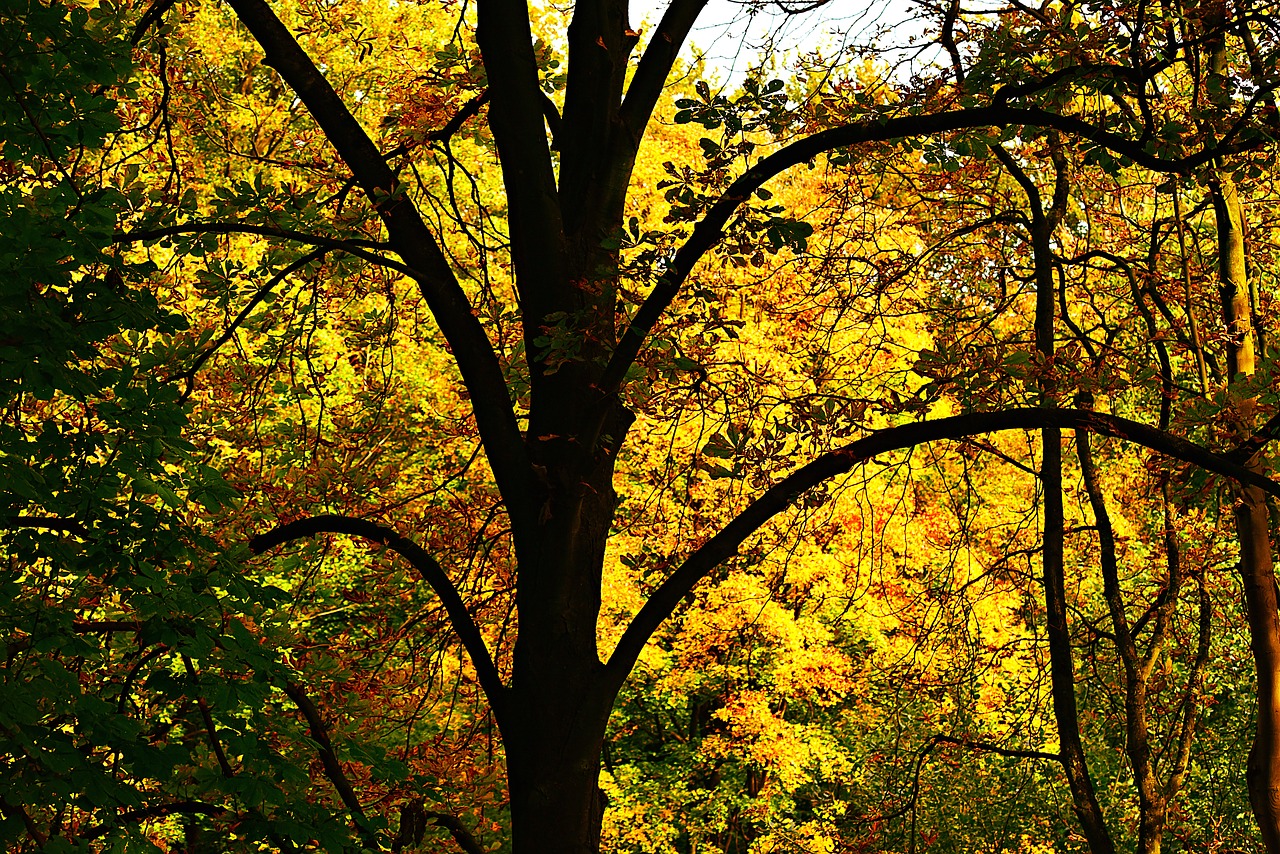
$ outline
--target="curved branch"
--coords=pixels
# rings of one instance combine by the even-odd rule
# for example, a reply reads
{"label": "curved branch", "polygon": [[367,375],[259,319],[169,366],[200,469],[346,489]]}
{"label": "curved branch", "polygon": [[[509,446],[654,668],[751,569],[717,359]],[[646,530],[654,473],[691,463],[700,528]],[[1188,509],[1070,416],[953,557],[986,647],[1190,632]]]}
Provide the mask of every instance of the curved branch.
{"label": "curved branch", "polygon": [[615,684],[621,686],[649,638],[703,577],[735,553],[743,542],[775,516],[790,507],[802,493],[881,454],[910,448],[929,442],[967,438],[972,435],[1010,430],[1055,428],[1081,430],[1127,440],[1201,468],[1280,496],[1280,484],[1184,439],[1136,421],[1086,410],[1043,408],[1030,408],[960,415],[887,428],[815,458],[763,493],[718,533],[701,545],[657,588],[627,627],[606,665]]}
{"label": "curved branch", "polygon": [[119,244],[152,240],[180,234],[227,234],[240,233],[289,240],[315,246],[324,251],[342,251],[371,263],[394,270],[422,285],[430,280],[424,272],[371,251],[393,249],[390,243],[362,239],[348,240],[317,235],[298,231],[230,222],[212,222],[208,223],[189,223],[159,228],[117,233],[113,236],[113,242]]}
{"label": "curved branch", "polygon": [[195,375],[222,346],[234,336],[236,332],[250,316],[255,308],[282,282],[291,275],[313,262],[322,259],[330,250],[322,246],[299,258],[274,274],[257,290],[251,299],[215,340],[201,351],[188,369],[167,378],[168,381],[185,379],[188,385],[179,402],[184,402],[193,393]]}
{"label": "curved branch", "polygon": [[1242,150],[1242,145],[1221,144],[1181,158],[1163,160],[1136,143],[1075,116],[1058,114],[1037,108],[990,106],[949,111],[930,115],[904,116],[860,122],[822,131],[789,144],[758,162],[730,185],[697,224],[635,314],[601,376],[598,387],[607,396],[616,392],[654,325],[673,300],[698,261],[723,237],[722,229],[739,206],[770,179],[825,152],[862,144],[989,127],[1023,126],[1052,129],[1096,143],[1155,172],[1183,174],[1226,153]]}
{"label": "curved branch", "polygon": [[135,26],[130,38],[130,46],[137,47],[149,28],[161,22],[164,16],[175,4],[177,0],[154,0]]}
{"label": "curved branch", "polygon": [[483,638],[456,589],[439,563],[421,547],[389,528],[369,520],[339,515],[322,515],[288,523],[250,540],[250,549],[256,554],[298,539],[313,537],[322,533],[337,533],[360,537],[386,546],[405,558],[439,597],[454,630],[470,657],[477,673],[477,678],[489,701],[501,731],[506,729],[505,699],[506,691]]}

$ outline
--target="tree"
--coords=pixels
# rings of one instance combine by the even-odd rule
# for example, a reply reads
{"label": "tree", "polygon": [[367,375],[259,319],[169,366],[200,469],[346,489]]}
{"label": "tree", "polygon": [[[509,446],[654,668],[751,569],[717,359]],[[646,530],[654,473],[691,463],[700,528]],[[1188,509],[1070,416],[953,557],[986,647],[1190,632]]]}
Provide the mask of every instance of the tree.
{"label": "tree", "polygon": [[[567,60],[560,91],[548,42],[536,40],[529,5],[483,0],[475,7],[474,60],[469,31],[450,44],[448,85],[467,95],[436,129],[401,142],[361,123],[356,106],[370,94],[335,80],[338,57],[310,53],[276,10],[261,0],[228,0],[278,80],[248,66],[242,84],[275,87],[278,101],[304,109],[351,178],[330,196],[246,180],[225,193],[221,211],[161,193],[173,210],[150,209],[114,238],[123,246],[171,241],[183,257],[200,258],[209,234],[255,235],[312,251],[267,254],[261,267],[274,270],[225,332],[199,340],[187,380],[253,319],[253,311],[283,279],[334,253],[353,257],[412,280],[447,346],[499,501],[516,613],[511,661],[501,661],[450,569],[409,532],[350,512],[292,518],[251,540],[257,553],[318,534],[347,534],[384,547],[411,566],[438,599],[502,735],[514,851],[596,852],[606,805],[598,784],[606,727],[618,696],[649,638],[698,585],[778,515],[878,455],[1007,430],[1040,430],[1044,538],[1042,567],[1058,751],[1091,850],[1114,847],[1090,779],[1075,695],[1063,544],[1062,430],[1120,438],[1240,483],[1256,501],[1280,490],[1251,459],[1271,437],[1243,429],[1233,454],[1212,452],[1161,426],[1068,405],[1071,381],[1054,374],[1062,325],[1054,248],[1067,213],[1067,149],[1106,174],[1204,175],[1270,143],[1274,65],[1265,11],[1254,7],[1231,18],[1141,2],[1106,8],[1011,5],[988,24],[955,4],[930,10],[950,71],[934,71],[879,102],[830,68],[835,86],[802,93],[754,75],[732,99],[701,81],[674,120],[727,134],[700,142],[703,163],[671,170],[664,187],[669,227],[644,233],[631,219],[632,179],[644,137],[704,3],[673,0],[648,38],[630,27],[626,2],[578,3],[550,43],[563,45]],[[765,184],[822,158],[846,168],[870,152],[917,150],[939,167],[990,152],[1027,199],[1017,243],[1031,254],[1025,289],[1033,333],[1020,361],[1033,394],[971,397],[955,415],[943,412],[962,397],[944,386],[886,406],[883,429],[787,458],[759,474],[760,491],[718,529],[664,558],[665,572],[610,649],[599,648],[601,588],[610,537],[618,516],[616,470],[649,384],[664,370],[653,344],[697,297],[697,270],[711,258],[748,266],[767,253],[803,253],[814,226],[772,204]],[[443,143],[445,169],[466,167],[447,147],[452,136],[482,120],[490,133],[506,208],[502,230],[480,223],[469,233],[504,232],[511,285],[474,287],[425,186],[404,177],[427,142]],[[325,718],[303,685],[257,661],[301,714],[323,770],[368,846],[380,832],[338,760]],[[174,80],[166,45],[179,7],[161,0],[134,22],[142,54],[154,57],[161,124],[170,122]],[[351,23],[308,8],[314,50],[367,54]],[[215,721],[204,696],[194,702],[226,789],[238,775],[221,745],[234,716]],[[1254,45],[1230,77],[1201,54],[1229,41]],[[744,436],[726,432],[707,456],[736,463],[747,452]],[[225,263],[208,265],[209,288],[230,304],[233,273]],[[1265,599],[1250,609],[1257,644],[1275,613]],[[1272,850],[1275,819],[1262,798],[1254,807]],[[1260,737],[1254,767],[1265,768],[1280,748]],[[402,812],[400,845],[426,819]],[[464,828],[448,828],[464,847],[477,845]],[[1271,775],[1260,773],[1255,791],[1271,790]],[[1258,655],[1259,673],[1271,674],[1271,657]],[[679,356],[676,368],[696,371],[697,364]],[[726,318],[709,309],[707,327]]]}

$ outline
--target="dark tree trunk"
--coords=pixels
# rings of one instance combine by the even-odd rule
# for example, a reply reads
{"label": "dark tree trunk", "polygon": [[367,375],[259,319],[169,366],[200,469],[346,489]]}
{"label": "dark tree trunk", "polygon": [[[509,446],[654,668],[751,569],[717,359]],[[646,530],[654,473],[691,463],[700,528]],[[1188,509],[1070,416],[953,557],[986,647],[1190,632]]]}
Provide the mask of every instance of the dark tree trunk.
{"label": "dark tree trunk", "polygon": [[[1050,427],[1041,431],[1042,462],[1040,471],[1044,511],[1042,566],[1053,712],[1059,735],[1059,758],[1067,780],[1075,812],[1092,854],[1114,854],[1115,848],[1099,804],[1088,766],[1080,731],[1071,640],[1067,619],[1064,558],[1065,523],[1062,496],[1062,434],[1060,428]],[[1031,235],[1033,270],[1037,291],[1034,324],[1034,343],[1046,369],[1040,385],[1041,406],[1053,406],[1059,393],[1051,378],[1055,350],[1056,288],[1052,242],[1053,233],[1065,209],[1069,191],[1066,161],[1056,134],[1049,136],[1049,145],[1055,172],[1054,192],[1050,208],[1046,210],[1037,185],[1009,154],[996,150],[997,157],[1025,190],[1031,210]]]}
{"label": "dark tree trunk", "polygon": [[517,693],[517,703],[528,700],[529,713],[522,715],[515,732],[507,738],[507,753],[513,850],[517,852],[545,852],[549,854],[595,854],[599,849],[604,796],[598,785],[600,751],[609,710],[600,711],[598,703],[583,703],[582,698],[566,695],[556,697],[545,694],[526,698]]}

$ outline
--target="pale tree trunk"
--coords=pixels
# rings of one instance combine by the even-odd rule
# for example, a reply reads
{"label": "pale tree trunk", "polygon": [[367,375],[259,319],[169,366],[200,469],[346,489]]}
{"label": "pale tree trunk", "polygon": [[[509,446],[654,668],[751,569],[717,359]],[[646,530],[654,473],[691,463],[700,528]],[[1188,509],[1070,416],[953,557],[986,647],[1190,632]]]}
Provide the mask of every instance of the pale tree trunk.
{"label": "pale tree trunk", "polygon": [[[1267,852],[1280,854],[1280,629],[1267,500],[1260,489],[1241,485],[1236,487],[1235,523],[1240,547],[1240,567],[1244,600],[1257,679],[1256,727],[1246,773],[1251,805]],[[1216,224],[1219,283],[1223,320],[1228,333],[1227,350],[1228,383],[1256,373],[1254,310],[1247,275],[1244,208],[1233,179],[1220,163],[1215,163],[1209,186]],[[1231,108],[1229,58],[1225,34],[1232,28],[1224,3],[1213,0],[1200,7],[1207,59],[1207,97],[1225,118]],[[1239,402],[1235,426],[1239,439],[1249,440],[1256,427],[1252,399]],[[1248,463],[1256,472],[1262,464],[1256,458]]]}
{"label": "pale tree trunk", "polygon": [[[1246,774],[1251,805],[1268,852],[1280,852],[1280,625],[1267,500],[1260,488],[1240,486],[1236,490],[1235,524],[1240,546],[1240,568],[1246,614],[1257,678],[1256,726]],[[1228,331],[1228,368],[1231,379],[1256,373],[1252,302],[1247,277],[1244,210],[1236,186],[1229,176],[1219,173],[1210,185],[1217,232],[1220,291],[1224,323]],[[1251,437],[1254,426],[1252,399],[1240,402],[1237,429],[1241,440]],[[1262,464],[1256,460],[1249,464],[1257,471]]]}

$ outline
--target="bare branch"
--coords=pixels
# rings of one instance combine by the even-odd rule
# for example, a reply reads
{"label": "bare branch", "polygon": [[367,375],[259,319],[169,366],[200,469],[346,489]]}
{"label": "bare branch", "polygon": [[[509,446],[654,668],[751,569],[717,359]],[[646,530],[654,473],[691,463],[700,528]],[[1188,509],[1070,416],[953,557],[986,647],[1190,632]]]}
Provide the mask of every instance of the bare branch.
{"label": "bare branch", "polygon": [[204,365],[235,333],[238,328],[246,321],[253,311],[277,286],[292,274],[327,254],[330,250],[322,247],[302,256],[276,273],[261,286],[250,300],[218,337],[199,354],[189,368],[167,379],[171,380],[182,379],[187,380],[187,387],[181,399],[185,401],[191,394],[194,389],[194,377]]}
{"label": "bare branch", "polygon": [[1280,411],[1276,412],[1271,418],[1248,439],[1229,452],[1225,456],[1233,461],[1246,464],[1252,460],[1267,444],[1280,438]]}
{"label": "bare branch", "polygon": [[457,817],[450,814],[428,811],[425,816],[439,826],[447,830],[461,849],[468,854],[485,854],[485,850],[474,836],[461,822]]}
{"label": "bare branch", "polygon": [[276,227],[234,222],[193,222],[151,229],[143,229],[127,232],[118,232],[112,237],[113,242],[119,244],[153,240],[183,234],[234,234],[238,233],[282,239],[334,249],[360,249],[383,250],[390,248],[390,243],[361,239],[342,239]]}
{"label": "bare branch", "polygon": [[[551,291],[568,281],[562,217],[556,172],[548,145],[544,95],[541,86],[526,0],[479,0],[476,10],[476,41],[484,62],[492,98],[487,116],[498,153],[509,212],[512,256],[526,330],[538,327],[551,308]],[[567,90],[566,101],[574,94]]]}
{"label": "bare branch", "polygon": [[100,837],[123,824],[174,815],[203,815],[213,817],[224,815],[229,811],[221,806],[188,800],[162,804],[131,810],[113,817],[77,836],[77,840],[91,841]]}
{"label": "bare branch", "polygon": [[249,546],[254,553],[260,554],[279,545],[325,533],[337,533],[356,536],[385,545],[405,558],[439,597],[453,628],[470,657],[477,673],[478,680],[488,699],[501,730],[506,722],[505,700],[507,691],[495,666],[482,636],[456,589],[439,563],[421,547],[391,529],[369,520],[339,515],[322,515],[288,523],[252,539]]}
{"label": "bare branch", "polygon": [[480,109],[489,101],[489,90],[485,89],[465,103],[453,117],[440,128],[427,134],[424,139],[425,142],[447,142],[452,136],[458,132],[466,121],[478,114]]}
{"label": "bare branch", "polygon": [[[197,695],[197,703],[206,731],[208,741],[217,761],[222,776],[226,779],[235,778],[235,772],[229,762],[218,735],[216,725],[207,702],[203,696]],[[189,656],[183,654],[181,658],[185,669],[192,684],[193,688],[198,688],[198,676],[193,663]]]}
{"label": "bare branch", "polygon": [[457,816],[448,813],[425,810],[423,798],[418,798],[402,806],[400,814],[400,828],[392,844],[392,852],[400,852],[404,847],[415,846],[422,842],[429,821],[448,831],[459,847],[467,854],[485,854],[485,850],[473,834],[461,821]]}

